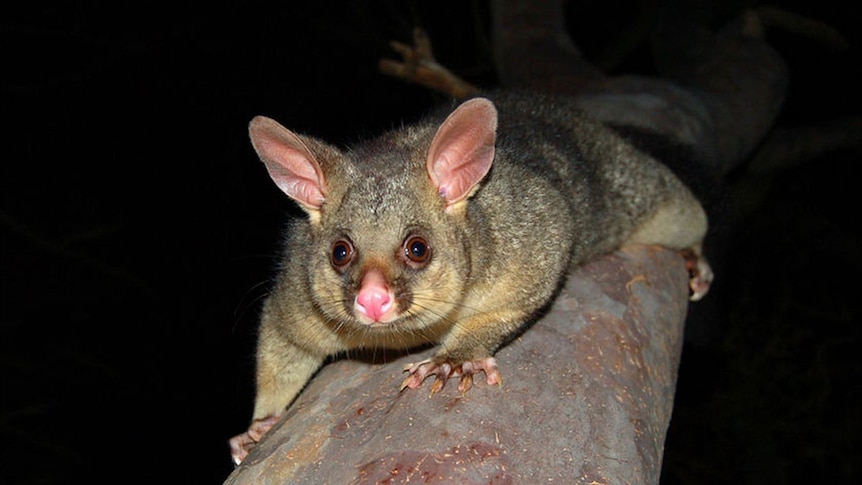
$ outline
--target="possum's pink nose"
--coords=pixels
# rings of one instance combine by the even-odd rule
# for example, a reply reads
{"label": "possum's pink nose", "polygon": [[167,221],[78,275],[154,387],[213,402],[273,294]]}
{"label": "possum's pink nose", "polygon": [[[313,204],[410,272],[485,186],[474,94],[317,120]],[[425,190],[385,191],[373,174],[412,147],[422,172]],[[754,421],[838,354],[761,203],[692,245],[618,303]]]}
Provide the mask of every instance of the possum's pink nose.
{"label": "possum's pink nose", "polygon": [[360,289],[355,301],[355,308],[358,313],[370,319],[372,323],[381,321],[386,318],[392,309],[393,303],[393,297],[387,285],[383,275],[378,269],[370,269],[363,277],[361,284]]}

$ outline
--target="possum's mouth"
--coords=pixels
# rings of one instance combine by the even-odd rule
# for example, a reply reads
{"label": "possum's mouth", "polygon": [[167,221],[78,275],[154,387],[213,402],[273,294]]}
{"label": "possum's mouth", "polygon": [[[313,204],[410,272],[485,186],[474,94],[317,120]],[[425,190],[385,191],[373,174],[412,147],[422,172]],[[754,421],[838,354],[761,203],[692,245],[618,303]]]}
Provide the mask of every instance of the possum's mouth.
{"label": "possum's mouth", "polygon": [[429,326],[422,321],[424,320],[413,313],[401,310],[397,308],[392,311],[375,320],[355,311],[353,313],[355,324],[366,331],[374,333],[401,333],[405,331],[413,331]]}
{"label": "possum's mouth", "polygon": [[397,312],[385,313],[375,318],[359,312],[354,311],[354,317],[357,322],[365,327],[376,331],[380,331],[397,326],[397,323],[404,320],[403,316]]}

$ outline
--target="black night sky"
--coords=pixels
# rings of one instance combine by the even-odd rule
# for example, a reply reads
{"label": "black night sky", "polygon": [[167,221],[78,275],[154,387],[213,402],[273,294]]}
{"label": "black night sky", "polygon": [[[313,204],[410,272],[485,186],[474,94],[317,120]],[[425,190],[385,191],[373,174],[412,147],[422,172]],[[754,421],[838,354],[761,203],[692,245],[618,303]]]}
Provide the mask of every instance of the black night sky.
{"label": "black night sky", "polygon": [[[477,85],[495,85],[488,41],[489,16],[487,1],[433,2],[377,0],[368,2],[270,2],[219,4],[128,2],[46,2],[0,7],[0,106],[4,152],[0,162],[0,484],[119,483],[220,483],[231,471],[226,440],[246,427],[251,412],[255,329],[260,302],[270,285],[285,219],[295,209],[271,183],[248,143],[246,125],[255,114],[267,114],[293,129],[344,145],[415,119],[445,97],[379,74],[377,60],[393,56],[389,40],[409,41],[414,25],[427,28],[440,61]],[[857,148],[828,149],[757,183],[750,210],[727,229],[718,275],[723,281],[706,323],[690,322],[691,335],[684,352],[675,411],[666,448],[664,483],[855,483],[860,477],[860,198]],[[840,118],[859,115],[859,3],[831,0],[823,2],[775,2],[779,7],[831,26],[849,46],[789,31],[770,32],[768,38],[788,62],[792,77],[786,105],[776,127],[822,126]],[[586,2],[569,9],[570,31],[589,57],[616,60],[611,71],[651,74],[648,48],[633,48],[617,59],[607,47],[636,27],[654,1]],[[720,2],[719,19],[755,2]]]}

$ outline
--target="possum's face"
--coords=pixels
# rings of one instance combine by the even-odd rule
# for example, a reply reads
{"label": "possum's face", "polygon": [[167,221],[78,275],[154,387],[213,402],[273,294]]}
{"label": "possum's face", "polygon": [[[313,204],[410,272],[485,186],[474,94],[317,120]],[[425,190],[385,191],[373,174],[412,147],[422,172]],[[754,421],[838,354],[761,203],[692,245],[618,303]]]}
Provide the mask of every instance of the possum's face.
{"label": "possum's face", "polygon": [[[332,326],[341,333],[364,343],[370,338],[377,343],[404,347],[406,343],[437,341],[440,333],[449,328],[453,311],[462,299],[466,276],[469,272],[467,250],[453,223],[451,216],[445,213],[445,204],[428,179],[420,160],[411,162],[409,154],[388,153],[386,158],[398,158],[391,160],[378,158],[366,168],[349,170],[342,190],[332,191],[321,210],[321,220],[313,231],[316,248],[310,284],[316,305],[329,319]],[[398,167],[397,171],[381,167]]]}
{"label": "possum's face", "polygon": [[474,99],[461,104],[441,123],[430,121],[384,134],[347,152],[313,138],[299,135],[268,118],[256,117],[248,127],[252,143],[276,185],[306,211],[312,248],[293,248],[297,254],[308,255],[308,282],[315,304],[335,329],[355,345],[391,345],[402,348],[419,342],[435,342],[454,322],[454,310],[461,307],[470,270],[469,246],[464,214],[469,200],[490,168],[494,158],[497,120],[496,107],[487,99]]}

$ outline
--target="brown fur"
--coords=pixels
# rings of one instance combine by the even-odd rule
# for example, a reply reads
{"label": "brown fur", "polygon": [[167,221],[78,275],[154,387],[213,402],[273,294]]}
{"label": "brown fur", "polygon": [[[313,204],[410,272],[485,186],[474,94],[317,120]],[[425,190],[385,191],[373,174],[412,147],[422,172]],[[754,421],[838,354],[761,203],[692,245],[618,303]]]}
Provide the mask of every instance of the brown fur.
{"label": "brown fur", "polygon": [[[292,225],[278,282],[264,306],[258,354],[257,396],[253,419],[259,421],[282,412],[328,355],[350,349],[366,347],[410,348],[424,343],[441,343],[431,367],[418,374],[419,384],[427,373],[458,371],[467,361],[493,368],[487,358],[552,298],[568,268],[629,243],[656,244],[699,252],[706,227],[706,215],[692,194],[666,167],[631,147],[606,127],[580,119],[566,100],[500,94],[492,105],[486,100],[467,102],[442,123],[442,116],[382,136],[344,152],[312,138],[293,134],[271,120],[256,119],[250,128],[252,140],[276,183],[308,212],[309,218]],[[395,300],[396,316],[384,322],[369,323],[356,313],[355,301],[365,275],[372,269],[382,275]],[[412,234],[420,234],[432,249],[430,262],[418,268],[404,258],[402,244]],[[331,259],[334,240],[348,239],[355,250],[350,263],[337,269]],[[488,173],[482,162],[490,150],[494,161]],[[297,180],[304,189],[292,189]],[[467,160],[462,168],[458,156]]]}

